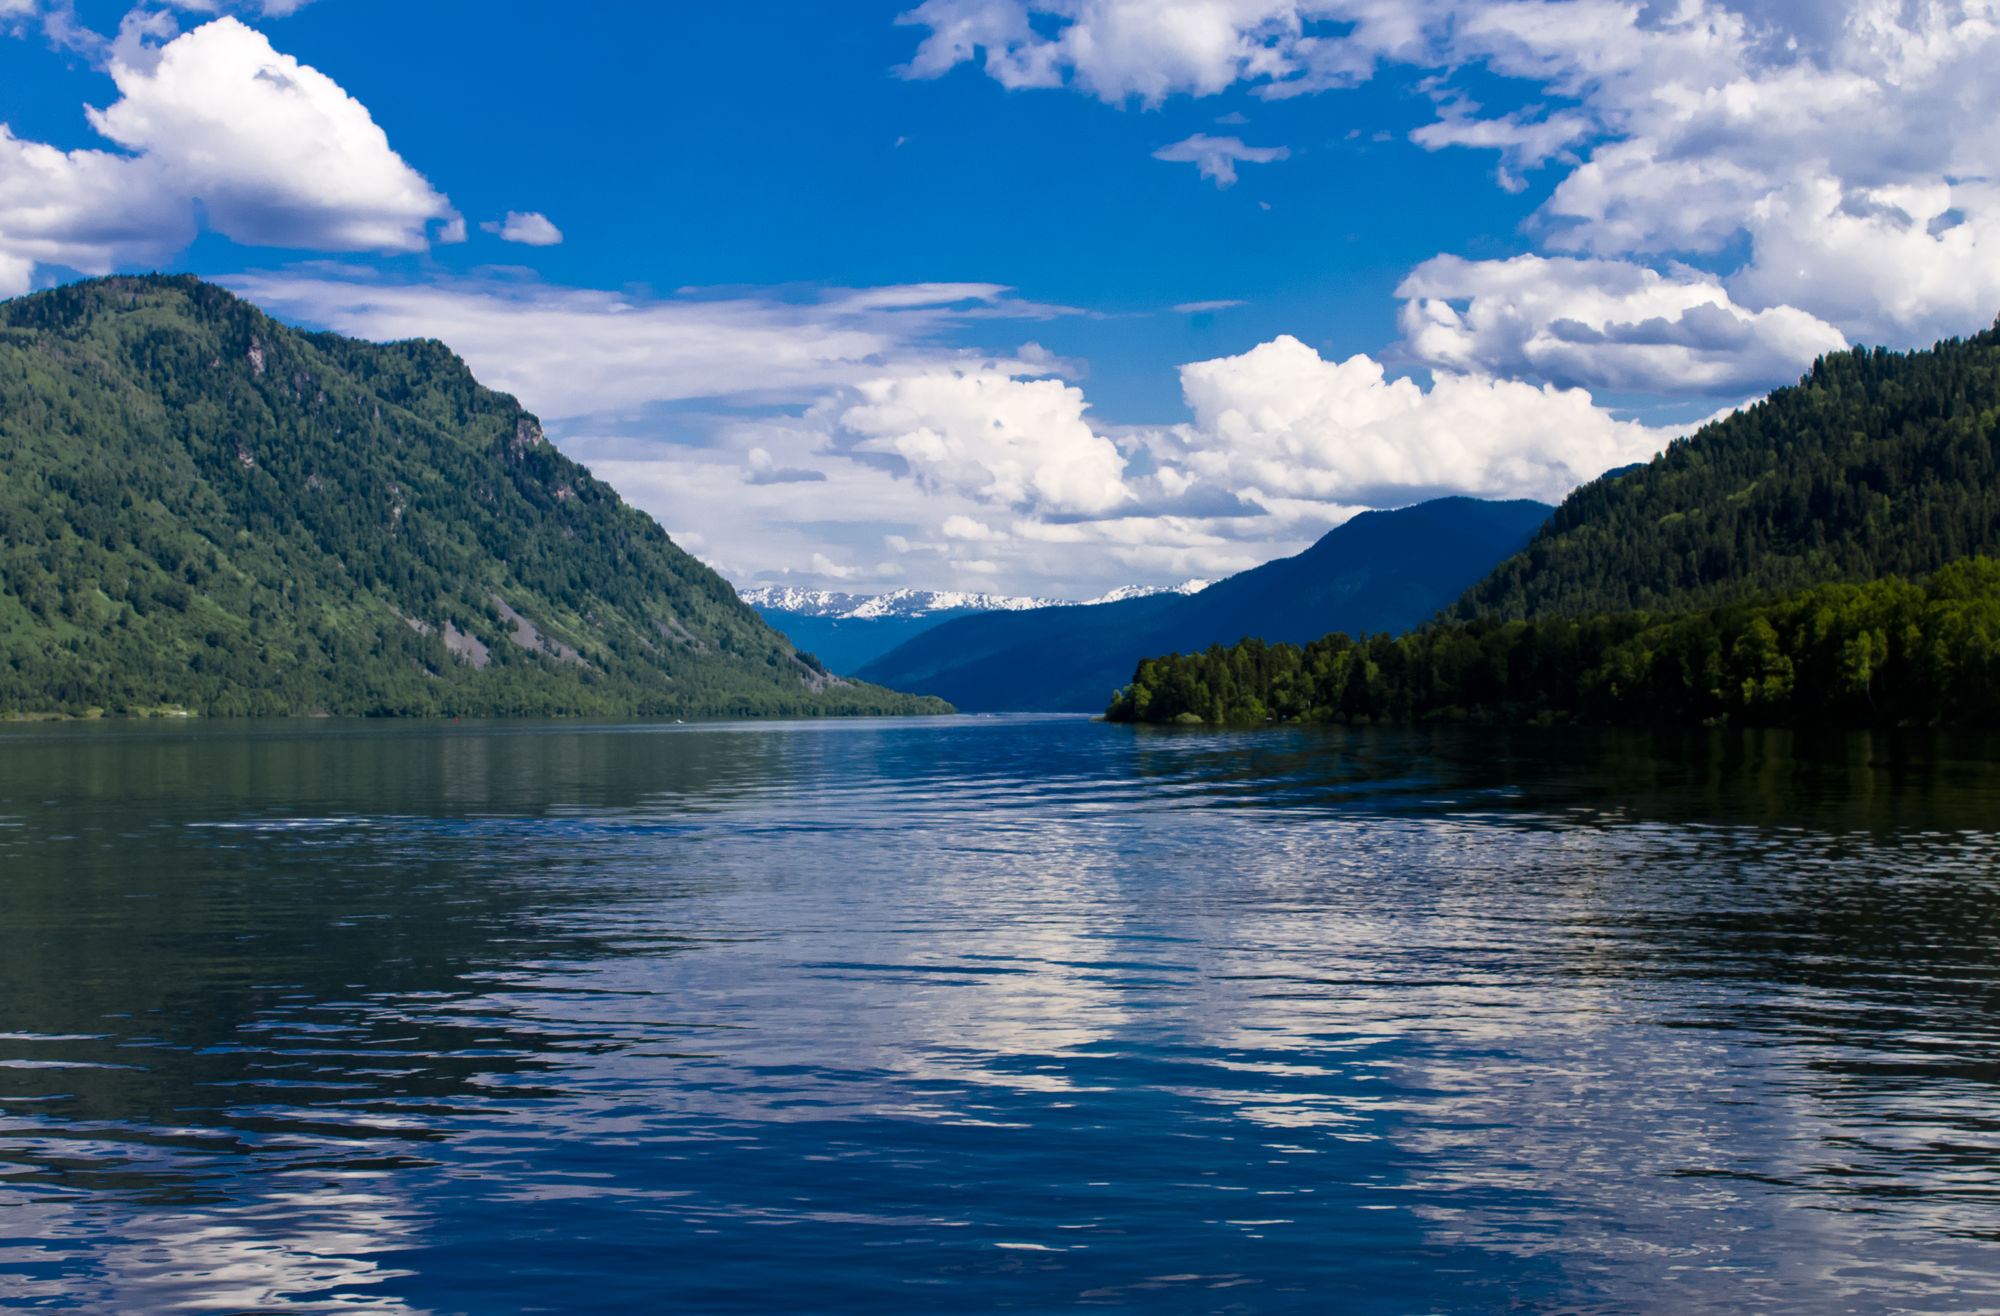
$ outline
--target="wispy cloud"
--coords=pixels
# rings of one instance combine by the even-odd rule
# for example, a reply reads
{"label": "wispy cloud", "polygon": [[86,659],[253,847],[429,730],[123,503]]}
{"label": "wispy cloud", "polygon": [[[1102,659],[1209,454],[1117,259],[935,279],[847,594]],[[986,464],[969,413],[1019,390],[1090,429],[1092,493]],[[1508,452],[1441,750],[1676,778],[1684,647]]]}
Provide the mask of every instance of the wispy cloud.
{"label": "wispy cloud", "polygon": [[[408,283],[384,281],[363,268],[333,266],[228,277],[223,282],[255,301],[293,319],[376,340],[434,336],[453,345],[489,384],[512,391],[554,418],[627,412],[659,404],[723,400],[739,405],[807,404],[881,373],[951,366],[968,357],[951,336],[970,321],[1041,320],[1059,312],[993,284],[941,283],[711,297],[691,289],[676,297],[650,299],[495,276]],[[1061,364],[1038,354],[1022,371],[1044,375]]]}
{"label": "wispy cloud", "polygon": [[563,233],[547,217],[537,212],[509,212],[501,220],[484,222],[479,226],[484,231],[498,236],[505,241],[539,247],[558,245],[563,241]]}
{"label": "wispy cloud", "polygon": [[1152,158],[1167,162],[1196,164],[1202,177],[1213,180],[1219,190],[1235,185],[1238,178],[1235,166],[1239,163],[1272,163],[1290,158],[1290,149],[1283,147],[1268,148],[1250,147],[1234,136],[1215,137],[1197,133],[1185,139],[1156,150]]}

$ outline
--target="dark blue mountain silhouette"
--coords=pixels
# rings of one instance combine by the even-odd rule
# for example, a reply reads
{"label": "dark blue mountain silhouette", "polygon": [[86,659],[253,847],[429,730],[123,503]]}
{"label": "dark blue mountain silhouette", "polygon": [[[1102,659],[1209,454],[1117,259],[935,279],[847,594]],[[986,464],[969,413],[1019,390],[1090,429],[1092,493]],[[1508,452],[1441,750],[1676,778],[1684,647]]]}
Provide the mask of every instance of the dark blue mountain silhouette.
{"label": "dark blue mountain silhouette", "polygon": [[1113,691],[1129,682],[1140,658],[1233,643],[1247,636],[1302,643],[1333,631],[1399,633],[1433,618],[1496,565],[1522,548],[1553,509],[1538,502],[1445,498],[1397,510],[1363,513],[1333,530],[1303,553],[1230,577],[1193,596],[1166,595],[1114,603],[966,616],[932,628],[858,670],[856,677],[906,691],[940,695],[967,711],[1102,711]]}

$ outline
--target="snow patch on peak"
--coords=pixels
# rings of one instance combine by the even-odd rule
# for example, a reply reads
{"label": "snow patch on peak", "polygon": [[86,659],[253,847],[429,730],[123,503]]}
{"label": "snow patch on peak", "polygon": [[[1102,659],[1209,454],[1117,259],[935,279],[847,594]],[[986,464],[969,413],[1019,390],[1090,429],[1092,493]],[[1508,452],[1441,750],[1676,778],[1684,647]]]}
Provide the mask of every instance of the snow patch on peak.
{"label": "snow patch on peak", "polygon": [[901,589],[877,596],[791,587],[772,586],[740,591],[741,598],[753,607],[805,616],[845,619],[914,618],[945,611],[1013,611],[1061,605],[1062,600],[1005,596],[958,591],[938,591]]}
{"label": "snow patch on peak", "polygon": [[1173,586],[1125,586],[1081,603],[1056,598],[1008,596],[960,591],[936,591],[905,588],[877,595],[770,585],[738,591],[743,601],[758,609],[809,617],[847,619],[916,618],[940,612],[978,612],[1013,611],[1114,602],[1169,593],[1191,595],[1208,586],[1209,581],[1191,580]]}
{"label": "snow patch on peak", "polygon": [[1171,593],[1186,596],[1196,594],[1207,588],[1213,582],[1199,579],[1191,579],[1176,585],[1152,586],[1124,586],[1116,588],[1100,597],[1088,600],[1088,604],[1110,603]]}

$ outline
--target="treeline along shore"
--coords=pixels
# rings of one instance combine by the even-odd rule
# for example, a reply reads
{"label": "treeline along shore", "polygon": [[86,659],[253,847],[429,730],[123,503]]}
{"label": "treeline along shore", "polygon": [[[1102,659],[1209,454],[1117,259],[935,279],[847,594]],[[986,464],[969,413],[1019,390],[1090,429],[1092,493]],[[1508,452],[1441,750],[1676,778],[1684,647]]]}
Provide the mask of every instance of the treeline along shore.
{"label": "treeline along shore", "polygon": [[1435,625],[1398,637],[1330,635],[1301,647],[1249,639],[1196,654],[1146,659],[1106,712],[1113,722],[1233,724],[1403,722],[1433,720],[1519,723],[2000,726],[2000,562],[1981,557],[1953,563],[1919,586],[1894,576],[1865,584],[1828,584],[1779,598],[1674,614],[1627,613],[1505,621],[1490,619]]}

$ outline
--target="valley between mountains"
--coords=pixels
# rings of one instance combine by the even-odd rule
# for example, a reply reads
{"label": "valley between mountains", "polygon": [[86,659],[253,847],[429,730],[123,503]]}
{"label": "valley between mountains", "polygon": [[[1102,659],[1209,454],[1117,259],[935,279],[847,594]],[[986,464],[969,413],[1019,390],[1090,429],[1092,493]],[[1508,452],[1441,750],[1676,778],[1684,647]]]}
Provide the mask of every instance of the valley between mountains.
{"label": "valley between mountains", "polygon": [[183,275],[95,279],[0,303],[0,716],[212,715],[787,717],[1017,710],[1099,712],[1127,721],[1469,720],[1986,722],[2000,713],[1980,692],[2000,675],[2000,541],[2000,328],[1912,353],[1860,350],[1824,357],[1801,382],[1574,492],[1559,505],[1452,498],[1355,516],[1302,553],[1220,581],[1123,590],[1084,603],[912,590],[877,597],[767,588],[742,595],[550,442],[514,398],[484,388],[444,343],[374,343],[291,328],[224,290]]}

